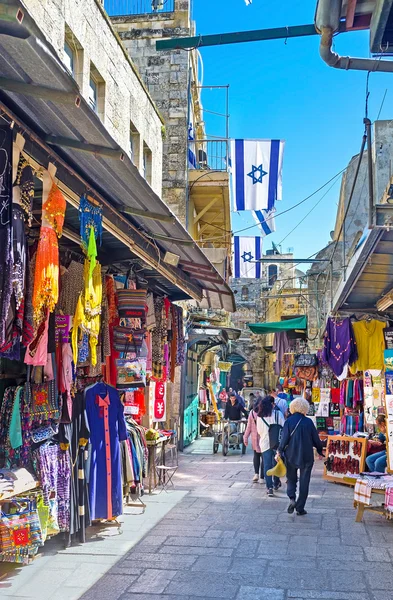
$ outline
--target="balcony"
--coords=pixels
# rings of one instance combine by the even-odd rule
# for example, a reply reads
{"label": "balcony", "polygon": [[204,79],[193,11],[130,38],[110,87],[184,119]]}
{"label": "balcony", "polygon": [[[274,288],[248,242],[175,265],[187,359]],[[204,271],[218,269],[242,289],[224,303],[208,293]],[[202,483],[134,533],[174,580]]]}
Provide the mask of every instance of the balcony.
{"label": "balcony", "polygon": [[137,15],[146,15],[150,14],[153,15],[163,13],[174,12],[175,8],[175,0],[103,0],[104,8],[110,17]]}
{"label": "balcony", "polygon": [[225,172],[228,171],[229,140],[225,139],[203,139],[201,140],[193,140],[189,142],[189,165],[190,169]]}

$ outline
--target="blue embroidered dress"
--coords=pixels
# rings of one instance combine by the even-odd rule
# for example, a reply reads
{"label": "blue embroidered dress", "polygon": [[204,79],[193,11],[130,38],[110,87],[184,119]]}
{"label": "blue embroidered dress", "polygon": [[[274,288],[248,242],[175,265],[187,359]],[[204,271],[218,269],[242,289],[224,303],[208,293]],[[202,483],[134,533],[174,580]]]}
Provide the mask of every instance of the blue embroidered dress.
{"label": "blue embroidered dress", "polygon": [[86,404],[86,409],[90,432],[91,454],[90,462],[89,493],[91,519],[110,519],[123,513],[121,465],[121,458],[119,441],[127,440],[127,433],[123,407],[116,389],[111,386],[101,382],[87,388],[85,392]]}

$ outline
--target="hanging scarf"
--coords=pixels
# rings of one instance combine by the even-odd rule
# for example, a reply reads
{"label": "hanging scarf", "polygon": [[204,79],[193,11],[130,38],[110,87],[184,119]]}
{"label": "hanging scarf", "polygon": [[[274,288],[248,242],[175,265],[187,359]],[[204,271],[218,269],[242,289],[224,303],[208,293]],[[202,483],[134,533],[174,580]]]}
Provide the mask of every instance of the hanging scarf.
{"label": "hanging scarf", "polygon": [[80,215],[80,234],[82,243],[82,247],[86,253],[89,245],[91,231],[93,228],[95,240],[99,240],[100,246],[102,242],[102,208],[94,205],[83,195],[80,199],[79,211]]}

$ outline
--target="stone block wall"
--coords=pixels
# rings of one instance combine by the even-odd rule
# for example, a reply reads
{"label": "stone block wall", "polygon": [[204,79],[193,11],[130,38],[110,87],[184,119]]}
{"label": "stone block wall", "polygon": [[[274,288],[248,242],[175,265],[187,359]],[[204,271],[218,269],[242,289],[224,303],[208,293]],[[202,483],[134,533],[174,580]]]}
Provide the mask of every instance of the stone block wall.
{"label": "stone block wall", "polygon": [[75,76],[84,98],[88,100],[91,67],[93,65],[103,83],[100,90],[104,97],[99,98],[99,115],[107,129],[124,151],[130,153],[130,123],[132,122],[140,135],[139,160],[137,166],[142,173],[143,166],[143,145],[146,144],[152,153],[152,170],[151,185],[155,192],[161,195],[162,179],[162,136],[163,120],[136,68],[115,32],[99,0],[23,0],[27,9],[54,48],[61,61],[65,58],[64,43],[66,34],[71,46],[75,51]]}
{"label": "stone block wall", "polygon": [[188,98],[190,62],[190,52],[178,50],[163,52],[157,52],[154,45],[158,39],[193,35],[189,14],[189,0],[175,0],[175,12],[155,14],[112,17],[111,21],[132,60],[137,66],[141,75],[165,121],[165,132],[163,162],[163,200],[186,227],[187,221],[186,213],[188,180],[187,176],[188,162]]}

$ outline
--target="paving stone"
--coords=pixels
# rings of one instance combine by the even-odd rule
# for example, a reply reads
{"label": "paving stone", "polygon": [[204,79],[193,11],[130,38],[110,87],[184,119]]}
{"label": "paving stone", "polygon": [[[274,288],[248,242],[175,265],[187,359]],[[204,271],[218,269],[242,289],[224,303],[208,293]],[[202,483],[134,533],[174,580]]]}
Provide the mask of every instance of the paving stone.
{"label": "paving stone", "polygon": [[183,546],[185,547],[189,546],[212,547],[217,547],[219,543],[218,539],[212,538],[198,538],[170,536],[167,539],[165,543],[167,545]]}
{"label": "paving stone", "polygon": [[[287,599],[306,600],[320,600],[371,600],[370,596],[366,593],[357,593],[339,592],[330,591],[294,590],[289,590],[287,594]],[[378,598],[378,600],[386,600],[383,598]]]}
{"label": "paving stone", "polygon": [[225,573],[229,571],[232,563],[232,559],[228,557],[216,556],[202,556],[196,560],[192,567],[192,571],[200,571],[205,572],[207,571],[221,573]]}
{"label": "paving stone", "polygon": [[366,547],[363,549],[365,554],[366,560],[374,562],[391,562],[391,557],[385,548],[371,547]]}
{"label": "paving stone", "polygon": [[276,542],[273,540],[266,542],[264,541],[260,542],[259,547],[257,551],[257,555],[265,557],[278,556],[284,556],[288,549],[288,542]]}
{"label": "paving stone", "polygon": [[392,569],[385,568],[381,569],[374,568],[374,570],[365,574],[366,580],[373,592],[376,593],[376,590],[388,590],[392,595],[393,585],[393,574]]}
{"label": "paving stone", "polygon": [[357,546],[345,546],[341,545],[333,546],[328,546],[320,545],[317,550],[318,557],[319,556],[337,560],[344,560],[350,557],[352,557],[358,561],[362,561],[364,555],[363,551],[363,547]]}
{"label": "paving stone", "polygon": [[239,587],[235,585],[224,583],[226,582],[207,583],[199,575],[197,579],[191,578],[186,582],[172,581],[167,587],[165,591],[173,597],[176,594],[182,597],[193,594],[194,597],[207,599],[207,597],[216,598],[223,598],[228,600],[235,599]]}
{"label": "paving stone", "polygon": [[300,589],[312,589],[317,590],[329,588],[329,583],[327,573],[323,571],[315,571],[311,569],[301,568],[292,568],[282,569],[280,563],[273,567],[269,567],[265,576],[264,574],[263,582],[266,587],[286,588],[293,587]]}
{"label": "paving stone", "polygon": [[317,545],[315,541],[311,541],[307,538],[297,538],[292,540],[291,540],[288,546],[288,555],[303,556],[316,557],[317,553]]}
{"label": "paving stone", "polygon": [[330,573],[331,585],[332,590],[340,592],[344,591],[353,592],[362,591],[366,589],[366,586],[364,576],[362,572],[352,572],[336,570]]}
{"label": "paving stone", "polygon": [[187,556],[186,551],[181,555],[167,555],[156,553],[144,553],[128,554],[125,559],[118,565],[124,567],[132,567],[136,564],[143,569],[155,567],[160,564],[160,568],[178,569],[191,567],[196,560],[196,556]]}
{"label": "paving stone", "polygon": [[188,546],[186,550],[181,546],[162,546],[158,551],[159,554],[172,555],[183,555],[187,551],[187,555],[204,556],[214,556],[218,555],[226,557],[232,556],[234,550],[230,548],[216,548],[218,547],[211,548],[207,548],[196,546]]}
{"label": "paving stone", "polygon": [[259,599],[268,600],[284,600],[285,591],[284,590],[269,588],[249,586],[241,586],[238,595],[236,596],[236,600],[255,600]]}
{"label": "paving stone", "polygon": [[148,569],[128,588],[127,592],[140,593],[146,593],[159,594],[163,593],[166,587],[176,574],[176,570],[168,570]]}
{"label": "paving stone", "polygon": [[239,540],[237,547],[234,551],[234,556],[242,557],[246,556],[250,557],[255,556],[257,550],[259,546],[259,540],[254,540],[242,539],[239,544]]}
{"label": "paving stone", "polygon": [[118,600],[131,584],[134,579],[134,576],[114,575],[109,575],[107,574],[102,577],[99,582],[99,593],[98,593],[95,585],[81,597],[81,600],[98,600],[98,598],[105,598],[105,600]]}

